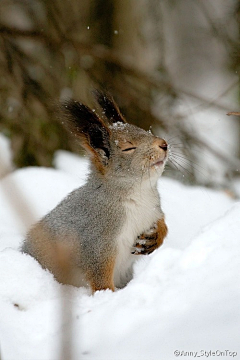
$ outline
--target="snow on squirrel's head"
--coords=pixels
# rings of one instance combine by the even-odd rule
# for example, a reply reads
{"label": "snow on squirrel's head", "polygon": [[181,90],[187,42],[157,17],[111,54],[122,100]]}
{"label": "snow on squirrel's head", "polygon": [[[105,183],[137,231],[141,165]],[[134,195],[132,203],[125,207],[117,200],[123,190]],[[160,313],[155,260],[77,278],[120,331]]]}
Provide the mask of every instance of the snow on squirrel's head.
{"label": "snow on squirrel's head", "polygon": [[120,112],[118,107],[113,99],[100,91],[96,90],[94,93],[95,98],[103,110],[103,113],[107,120],[103,121],[98,115],[87,106],[77,101],[71,100],[65,101],[61,107],[64,117],[62,122],[70,132],[74,134],[79,139],[81,144],[89,154],[93,165],[93,170],[107,178],[112,178],[131,181],[134,183],[147,179],[157,179],[162,173],[168,157],[168,147],[165,140],[155,136],[150,131],[148,132],[136,126],[127,123]]}

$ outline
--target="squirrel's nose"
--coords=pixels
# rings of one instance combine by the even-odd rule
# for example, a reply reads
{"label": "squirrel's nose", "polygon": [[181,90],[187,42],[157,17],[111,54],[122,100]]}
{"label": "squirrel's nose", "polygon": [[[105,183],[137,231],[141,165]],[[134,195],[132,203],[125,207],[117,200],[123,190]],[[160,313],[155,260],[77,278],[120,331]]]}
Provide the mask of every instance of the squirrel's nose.
{"label": "squirrel's nose", "polygon": [[154,140],[154,145],[158,146],[159,147],[165,151],[167,151],[168,147],[168,146],[167,142],[163,139],[159,138],[156,138],[155,142]]}
{"label": "squirrel's nose", "polygon": [[168,146],[167,142],[163,139],[161,139],[161,144],[158,146],[165,151],[167,151],[168,147]]}

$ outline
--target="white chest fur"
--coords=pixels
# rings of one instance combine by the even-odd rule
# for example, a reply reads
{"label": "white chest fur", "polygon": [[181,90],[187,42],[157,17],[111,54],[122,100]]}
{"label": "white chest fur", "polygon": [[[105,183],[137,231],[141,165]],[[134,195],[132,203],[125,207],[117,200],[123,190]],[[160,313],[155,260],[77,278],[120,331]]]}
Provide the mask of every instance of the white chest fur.
{"label": "white chest fur", "polygon": [[125,211],[126,213],[125,222],[117,240],[118,250],[118,255],[116,260],[114,276],[114,282],[117,287],[121,287],[125,285],[127,281],[131,278],[131,274],[133,262],[137,259],[137,256],[131,254],[132,248],[138,236],[142,233],[150,229],[155,222],[161,217],[161,212],[159,204],[160,200],[157,192],[153,188],[143,187],[136,187],[132,193],[125,202]]}

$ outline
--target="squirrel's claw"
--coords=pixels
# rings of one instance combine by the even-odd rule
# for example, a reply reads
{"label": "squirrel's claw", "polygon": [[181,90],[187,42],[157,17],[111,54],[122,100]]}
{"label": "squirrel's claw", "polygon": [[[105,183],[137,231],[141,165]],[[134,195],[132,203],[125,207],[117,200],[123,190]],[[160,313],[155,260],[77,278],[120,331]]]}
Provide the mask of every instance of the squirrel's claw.
{"label": "squirrel's claw", "polygon": [[158,228],[157,224],[154,224],[149,230],[142,234],[138,236],[136,241],[133,247],[133,251],[131,253],[135,255],[143,255],[150,254],[162,244],[161,236],[159,236]]}
{"label": "squirrel's claw", "polygon": [[134,249],[131,253],[131,254],[136,255],[146,255],[151,253],[157,248],[154,244],[154,246],[140,247],[136,246],[132,248]]}
{"label": "squirrel's claw", "polygon": [[137,255],[143,255],[152,253],[157,247],[158,249],[157,237],[158,239],[157,233],[153,233],[155,234],[147,235],[143,234],[138,237],[136,243],[134,244],[132,254]]}

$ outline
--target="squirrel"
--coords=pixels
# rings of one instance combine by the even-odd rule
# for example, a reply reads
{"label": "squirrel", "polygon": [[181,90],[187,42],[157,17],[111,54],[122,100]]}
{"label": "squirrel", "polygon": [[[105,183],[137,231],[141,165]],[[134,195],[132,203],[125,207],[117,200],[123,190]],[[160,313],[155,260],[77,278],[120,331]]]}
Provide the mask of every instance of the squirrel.
{"label": "squirrel", "polygon": [[168,156],[168,146],[166,141],[134,125],[127,123],[112,97],[99,90],[94,90],[94,97],[102,109],[103,116],[99,117],[96,112],[80,102],[72,100],[65,101],[60,107],[63,125],[80,141],[81,146],[86,150],[90,157],[90,174],[85,185],[73,191],[52,210],[31,228],[24,241],[21,250],[35,258],[44,268],[50,271],[58,282],[77,286],[90,286],[93,293],[98,290],[122,288],[132,279],[133,264],[138,255],[150,254],[161,245],[167,234],[167,228],[161,207],[159,194],[157,188],[157,181],[164,169]]}

